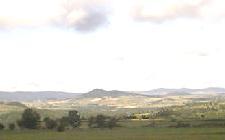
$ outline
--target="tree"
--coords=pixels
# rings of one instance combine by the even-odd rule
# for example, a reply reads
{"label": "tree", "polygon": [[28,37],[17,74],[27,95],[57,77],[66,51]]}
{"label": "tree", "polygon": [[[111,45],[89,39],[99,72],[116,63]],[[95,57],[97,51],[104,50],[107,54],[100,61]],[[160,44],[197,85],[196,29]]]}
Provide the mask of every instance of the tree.
{"label": "tree", "polygon": [[22,121],[21,120],[17,120],[17,122],[16,122],[18,126],[18,127],[23,128]]}
{"label": "tree", "polygon": [[3,130],[5,127],[1,122],[0,125],[0,130]]}
{"label": "tree", "polygon": [[105,121],[107,117],[103,115],[97,115],[96,117],[96,121],[97,127],[101,128],[105,127]]}
{"label": "tree", "polygon": [[81,121],[80,120],[80,116],[78,112],[79,111],[73,110],[75,111],[69,111],[68,120],[70,125],[74,128],[78,127],[79,126],[80,126]]}
{"label": "tree", "polygon": [[40,115],[34,110],[30,108],[26,109],[25,109],[22,115],[21,121],[20,119],[18,122],[17,122],[19,126],[23,127],[24,128],[33,129],[37,129],[39,125],[40,121]]}
{"label": "tree", "polygon": [[88,121],[88,126],[92,128],[108,128],[112,129],[112,128],[117,126],[118,119],[114,118],[116,117],[111,117],[102,115],[98,115],[95,117],[90,117]]}
{"label": "tree", "polygon": [[55,120],[51,119],[48,117],[47,117],[43,120],[45,123],[45,127],[48,129],[53,129],[57,127],[57,122]]}
{"label": "tree", "polygon": [[14,123],[10,123],[8,126],[8,127],[10,130],[14,130],[15,128],[15,124]]}
{"label": "tree", "polygon": [[69,117],[63,116],[65,117],[60,118],[59,121],[59,126],[63,126],[66,127],[70,125],[69,122]]}
{"label": "tree", "polygon": [[94,127],[95,123],[95,117],[90,117],[88,120],[88,126],[91,128],[96,127],[95,125]]}
{"label": "tree", "polygon": [[114,118],[116,117],[112,117],[108,119],[110,120],[108,121],[107,125],[111,130],[112,128],[117,126],[118,119]]}

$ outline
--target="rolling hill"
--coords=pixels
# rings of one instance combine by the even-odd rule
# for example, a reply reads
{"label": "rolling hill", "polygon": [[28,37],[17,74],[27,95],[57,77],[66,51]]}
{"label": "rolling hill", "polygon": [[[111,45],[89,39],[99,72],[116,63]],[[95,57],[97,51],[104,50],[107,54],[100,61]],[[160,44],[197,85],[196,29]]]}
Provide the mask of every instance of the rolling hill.
{"label": "rolling hill", "polygon": [[112,110],[116,110],[120,108],[147,108],[151,109],[156,108],[171,106],[181,106],[189,103],[204,102],[208,102],[220,98],[225,95],[225,89],[221,88],[207,88],[205,89],[157,89],[145,92],[130,92],[114,90],[110,91],[105,90],[101,89],[95,89],[87,93],[80,94],[61,92],[53,91],[31,92],[0,92],[0,101],[9,102],[16,101],[22,103],[28,107],[32,107],[40,109],[60,109],[65,110],[63,109],[86,108],[94,107],[101,108],[108,107],[112,109]]}

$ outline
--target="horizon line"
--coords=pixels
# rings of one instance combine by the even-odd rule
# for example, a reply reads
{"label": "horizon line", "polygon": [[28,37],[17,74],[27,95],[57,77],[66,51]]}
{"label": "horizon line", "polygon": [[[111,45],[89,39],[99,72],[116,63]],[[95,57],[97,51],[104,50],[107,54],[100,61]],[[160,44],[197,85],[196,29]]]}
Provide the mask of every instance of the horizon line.
{"label": "horizon line", "polygon": [[147,90],[118,90],[120,89],[107,90],[103,88],[94,88],[91,90],[86,91],[88,92],[75,92],[63,90],[0,90],[0,92],[16,93],[17,92],[58,92],[71,93],[75,94],[82,93],[86,93],[90,92],[94,90],[98,90],[111,91],[116,91],[131,92],[144,92],[158,90],[162,89],[169,90],[176,90],[185,89],[196,90],[211,89],[224,89],[225,91],[225,87],[218,87],[214,86],[216,87],[212,87],[198,88],[185,88],[187,87],[183,88],[155,88]]}

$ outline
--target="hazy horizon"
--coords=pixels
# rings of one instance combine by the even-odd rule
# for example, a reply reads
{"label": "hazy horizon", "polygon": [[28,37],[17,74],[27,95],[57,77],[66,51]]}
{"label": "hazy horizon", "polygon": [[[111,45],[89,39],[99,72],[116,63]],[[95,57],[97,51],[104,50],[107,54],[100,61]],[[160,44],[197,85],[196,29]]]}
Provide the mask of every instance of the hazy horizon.
{"label": "hazy horizon", "polygon": [[73,93],[77,94],[76,93],[80,94],[81,93],[81,94],[90,92],[96,90],[112,91],[116,91],[129,92],[145,92],[157,90],[180,90],[185,89],[196,90],[211,89],[224,89],[225,91],[225,88],[223,87],[213,87],[197,88],[166,88],[160,87],[162,88],[157,88],[142,90],[127,90],[111,89],[95,88],[93,89],[81,92],[68,91],[66,90],[1,90],[0,88],[0,92],[8,92],[12,93],[21,92],[62,92],[69,93]]}

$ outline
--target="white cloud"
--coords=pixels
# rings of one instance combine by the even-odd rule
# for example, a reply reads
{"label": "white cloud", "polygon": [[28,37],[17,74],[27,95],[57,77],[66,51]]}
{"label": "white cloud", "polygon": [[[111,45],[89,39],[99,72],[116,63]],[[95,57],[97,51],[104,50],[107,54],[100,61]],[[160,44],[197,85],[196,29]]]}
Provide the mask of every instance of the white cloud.
{"label": "white cloud", "polygon": [[174,20],[178,18],[193,18],[202,20],[204,19],[211,20],[215,20],[215,18],[221,18],[221,14],[224,13],[224,7],[223,9],[224,1],[220,0],[165,0],[150,0],[152,1],[146,0],[142,0],[137,2],[136,6],[134,6],[132,14],[135,19],[141,21],[148,21],[161,23],[161,22]]}
{"label": "white cloud", "polygon": [[30,0],[19,0],[21,1],[13,0],[6,0],[8,1],[0,0],[0,28],[4,28],[27,27],[34,27],[47,26],[57,24],[63,27],[70,27],[75,29],[87,31],[89,30],[93,30],[104,24],[107,20],[110,9],[108,6],[109,5],[108,0],[96,0],[92,1],[84,0]]}

